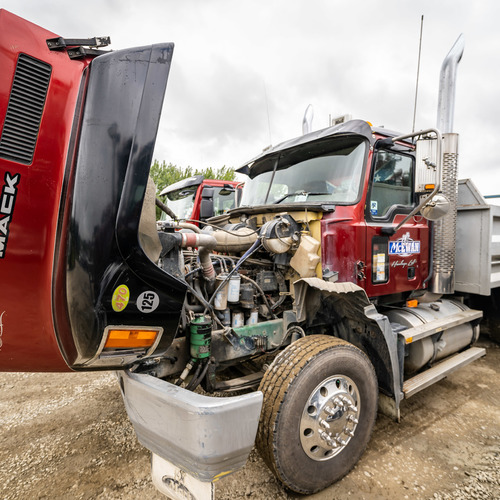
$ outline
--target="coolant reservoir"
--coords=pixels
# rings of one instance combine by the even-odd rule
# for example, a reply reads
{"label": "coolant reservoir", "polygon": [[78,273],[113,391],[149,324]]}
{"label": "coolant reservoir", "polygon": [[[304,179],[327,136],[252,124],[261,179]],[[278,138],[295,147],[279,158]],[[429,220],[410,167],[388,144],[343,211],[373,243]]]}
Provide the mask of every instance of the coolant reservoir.
{"label": "coolant reservoir", "polygon": [[301,278],[313,277],[316,276],[316,269],[317,265],[320,261],[320,258],[318,254],[320,243],[310,235],[302,235],[299,247],[290,261],[290,266],[299,274]]}

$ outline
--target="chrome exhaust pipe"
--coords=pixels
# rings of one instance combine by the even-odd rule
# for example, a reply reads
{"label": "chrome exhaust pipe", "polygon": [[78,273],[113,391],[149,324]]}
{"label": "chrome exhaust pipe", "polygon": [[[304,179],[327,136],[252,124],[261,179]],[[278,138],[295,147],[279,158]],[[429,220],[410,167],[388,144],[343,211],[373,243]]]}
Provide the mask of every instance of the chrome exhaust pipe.
{"label": "chrome exhaust pipe", "polygon": [[455,102],[455,95],[457,68],[463,54],[465,42],[464,36],[462,33],[457,39],[455,43],[444,60],[441,67],[438,103],[437,126],[438,130],[443,134],[453,132],[453,125]]}
{"label": "chrome exhaust pipe", "polygon": [[458,184],[458,134],[453,134],[453,125],[457,68],[464,50],[464,36],[461,34],[444,60],[441,69],[438,103],[437,128],[443,133],[443,149],[441,191],[450,203],[450,209],[446,216],[434,223],[433,272],[430,288],[431,292],[441,294],[452,294],[455,290],[456,225]]}

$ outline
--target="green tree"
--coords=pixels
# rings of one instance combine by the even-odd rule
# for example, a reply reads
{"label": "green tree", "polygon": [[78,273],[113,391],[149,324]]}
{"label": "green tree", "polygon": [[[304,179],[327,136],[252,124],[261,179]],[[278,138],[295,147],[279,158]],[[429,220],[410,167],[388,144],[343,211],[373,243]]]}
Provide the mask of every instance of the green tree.
{"label": "green tree", "polygon": [[157,188],[157,196],[165,187],[185,178],[197,175],[203,175],[207,179],[218,179],[230,181],[235,181],[235,169],[224,166],[216,169],[210,167],[202,170],[196,169],[194,171],[192,167],[182,168],[164,161],[160,163],[158,160],[154,160],[150,171],[150,175],[155,183]]}

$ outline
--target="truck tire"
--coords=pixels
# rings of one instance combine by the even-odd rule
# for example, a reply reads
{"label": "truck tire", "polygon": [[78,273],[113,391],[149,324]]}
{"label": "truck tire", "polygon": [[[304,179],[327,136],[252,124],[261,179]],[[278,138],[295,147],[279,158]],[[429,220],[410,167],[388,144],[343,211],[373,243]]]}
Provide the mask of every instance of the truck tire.
{"label": "truck tire", "polygon": [[286,487],[298,493],[309,494],[322,490],[347,474],[357,462],[363,453],[371,436],[377,412],[378,390],[376,375],[371,363],[365,354],[355,346],[338,338],[321,335],[314,335],[298,339],[277,356],[264,375],[259,388],[265,394],[256,441],[257,447],[264,460],[275,475]]}

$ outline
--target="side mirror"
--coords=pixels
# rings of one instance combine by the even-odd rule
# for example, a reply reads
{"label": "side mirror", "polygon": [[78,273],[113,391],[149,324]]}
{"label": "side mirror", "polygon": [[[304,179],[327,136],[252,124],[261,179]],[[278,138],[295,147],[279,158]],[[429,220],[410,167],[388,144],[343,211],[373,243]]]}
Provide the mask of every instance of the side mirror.
{"label": "side mirror", "polygon": [[441,179],[439,178],[440,174],[438,154],[438,138],[431,138],[427,137],[416,141],[416,154],[415,191],[418,193],[428,193],[434,190],[435,186],[440,185]]}
{"label": "side mirror", "polygon": [[441,194],[436,194],[432,199],[428,201],[426,205],[422,208],[420,212],[425,219],[429,220],[434,221],[438,220],[443,217],[449,212],[451,205],[449,201],[445,196]]}
{"label": "side mirror", "polygon": [[233,186],[229,185],[224,185],[222,189],[219,191],[219,195],[223,196],[227,196],[235,192],[235,188]]}

